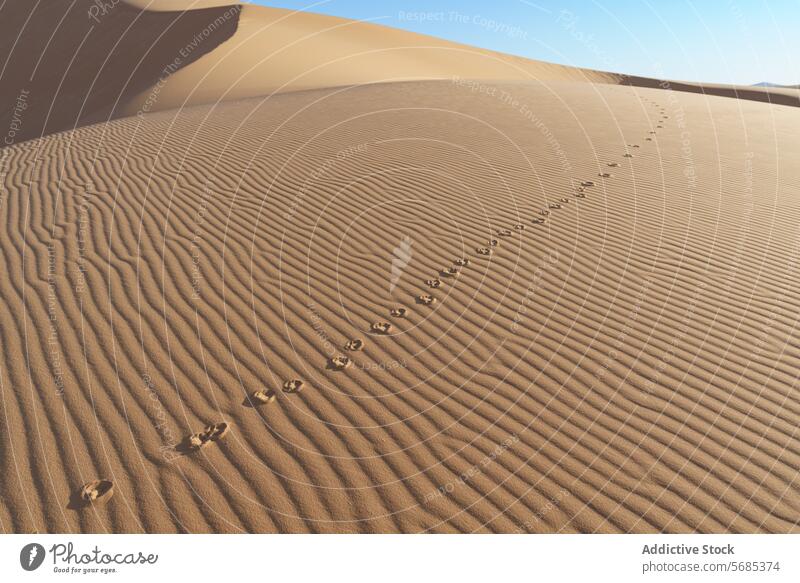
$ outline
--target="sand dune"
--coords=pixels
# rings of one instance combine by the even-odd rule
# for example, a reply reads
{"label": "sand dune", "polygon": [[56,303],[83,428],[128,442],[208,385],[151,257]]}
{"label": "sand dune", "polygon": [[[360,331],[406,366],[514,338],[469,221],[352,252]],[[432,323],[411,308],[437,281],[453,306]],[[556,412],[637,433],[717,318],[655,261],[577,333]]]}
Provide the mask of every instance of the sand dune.
{"label": "sand dune", "polygon": [[[553,64],[477,48],[372,23],[258,6],[227,4],[214,0],[143,0],[100,3],[90,0],[53,0],[46,5],[28,0],[6,0],[0,7],[0,54],[6,55],[0,74],[0,125],[14,128],[13,143],[115,118],[182,107],[316,88],[400,81],[463,78],[497,81],[577,81],[659,87],[664,81]],[[671,82],[672,90],[699,92],[798,106],[798,92],[794,89],[724,86]]]}
{"label": "sand dune", "polygon": [[[150,12],[119,2],[103,12],[93,0],[50,0],[46,3],[23,0],[8,0],[0,4],[0,53],[2,60],[0,71],[0,128],[15,128],[11,140],[17,142],[125,115],[125,107],[132,96],[156,87],[172,73],[192,63],[227,40],[235,32],[239,7],[210,8],[183,12]],[[206,36],[201,33],[211,25],[214,31]]]}
{"label": "sand dune", "polygon": [[652,79],[638,76],[623,76],[619,83],[638,87],[665,88],[674,91],[697,93],[770,103],[795,107],[800,106],[800,90],[795,87],[785,87],[773,86],[769,87],[755,86],[743,86],[707,83],[705,84],[672,80],[668,81]]}
{"label": "sand dune", "polygon": [[[100,123],[5,147],[2,154],[1,254],[9,276],[1,282],[0,527],[9,532],[797,532],[800,513],[796,320],[798,311],[798,109],[768,103],[583,80],[576,76],[522,81],[497,60],[495,81],[402,81],[414,60],[380,71],[383,83],[314,89],[172,109]],[[228,40],[170,77],[170,83],[194,87],[196,71],[226,63],[216,78],[224,87],[242,21]],[[169,93],[159,105],[216,99],[199,84],[196,94]],[[258,88],[243,81],[238,98]]]}

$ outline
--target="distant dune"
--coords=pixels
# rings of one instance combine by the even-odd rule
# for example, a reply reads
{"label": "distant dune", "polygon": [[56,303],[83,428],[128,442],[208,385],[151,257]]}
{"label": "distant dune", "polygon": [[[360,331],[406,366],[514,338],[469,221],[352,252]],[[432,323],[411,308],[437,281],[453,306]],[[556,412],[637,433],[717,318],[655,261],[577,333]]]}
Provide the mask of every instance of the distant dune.
{"label": "distant dune", "polygon": [[0,248],[7,275],[0,283],[0,419],[0,527],[5,532],[799,532],[800,395],[797,391],[800,229],[800,113],[787,94],[738,88],[704,88],[540,63],[363,23],[268,8],[211,6],[178,13],[179,2],[160,3],[158,12],[123,3],[86,21],[91,2],[51,1],[46,9],[15,0],[0,6],[5,147],[0,150]]}

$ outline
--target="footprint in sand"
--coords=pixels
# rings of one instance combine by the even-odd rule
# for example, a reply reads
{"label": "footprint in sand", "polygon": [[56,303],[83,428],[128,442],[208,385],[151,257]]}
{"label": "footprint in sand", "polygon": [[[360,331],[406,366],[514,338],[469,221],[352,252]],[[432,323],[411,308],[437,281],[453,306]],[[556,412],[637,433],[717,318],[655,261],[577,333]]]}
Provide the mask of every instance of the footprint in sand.
{"label": "footprint in sand", "polygon": [[429,279],[425,282],[429,287],[434,288],[440,288],[442,284],[441,280],[437,279]]}
{"label": "footprint in sand", "polygon": [[652,135],[654,135],[657,133],[654,131],[649,131],[648,133]]}
{"label": "footprint in sand", "polygon": [[536,217],[532,219],[532,222],[536,224],[543,224],[545,223],[545,219],[544,218]]}
{"label": "footprint in sand", "polygon": [[89,482],[80,489],[79,498],[83,504],[101,504],[106,503],[113,495],[114,489],[112,480],[100,479]]}
{"label": "footprint in sand", "polygon": [[229,430],[228,424],[224,422],[218,423],[206,426],[202,432],[193,434],[186,438],[184,445],[184,449],[191,451],[195,451],[204,447],[213,441],[217,441],[226,435]]}
{"label": "footprint in sand", "polygon": [[517,230],[523,230],[526,228],[525,225],[521,224],[516,224],[514,228]]}
{"label": "footprint in sand", "polygon": [[563,206],[559,203],[551,203],[548,205],[550,209],[554,209],[555,210],[563,208],[561,207]]}
{"label": "footprint in sand", "polygon": [[229,431],[230,428],[227,422],[220,422],[206,426],[204,430],[201,434],[206,441],[216,441],[223,438]]}
{"label": "footprint in sand", "polygon": [[641,147],[637,144],[627,144],[628,147],[634,148],[638,148]]}
{"label": "footprint in sand", "polygon": [[497,231],[497,235],[503,237],[507,237],[512,235],[511,231],[507,229],[502,229]]}
{"label": "footprint in sand", "polygon": [[390,315],[393,317],[402,318],[406,317],[408,311],[407,309],[403,307],[398,307],[400,308],[392,308],[390,311]]}
{"label": "footprint in sand", "polygon": [[571,199],[567,197],[563,197],[559,199],[561,203],[568,203],[572,200]]}
{"label": "footprint in sand", "polygon": [[348,357],[343,355],[339,355],[329,359],[329,367],[330,369],[339,371],[347,369],[351,366],[353,361]]}
{"label": "footprint in sand", "polygon": [[599,173],[598,176],[604,178],[612,178],[613,176],[613,174],[605,172],[601,173]]}
{"label": "footprint in sand", "polygon": [[586,187],[591,187],[595,186],[595,182],[593,181],[582,181],[579,185],[585,188]]}
{"label": "footprint in sand", "polygon": [[585,199],[586,197],[586,193],[582,191],[578,191],[575,196],[576,198],[581,199]]}
{"label": "footprint in sand", "polygon": [[625,153],[624,155],[623,153],[623,157],[629,158],[633,158],[634,157],[633,155],[629,153]]}
{"label": "footprint in sand", "polygon": [[607,163],[607,166],[610,167],[619,167],[620,165],[619,163],[615,162],[614,162]]}
{"label": "footprint in sand", "polygon": [[441,276],[450,278],[451,277],[456,277],[458,276],[460,272],[458,268],[454,267],[449,267],[441,270],[440,273]]}
{"label": "footprint in sand", "polygon": [[296,379],[291,380],[287,380],[283,385],[283,391],[290,394],[299,392],[303,389],[304,383],[302,380]]}
{"label": "footprint in sand", "polygon": [[649,137],[645,138],[645,141],[653,141],[653,139]]}
{"label": "footprint in sand", "polygon": [[458,258],[454,260],[454,265],[463,267],[469,265],[470,261],[468,258]]}
{"label": "footprint in sand", "polygon": [[363,349],[365,342],[361,339],[352,339],[346,342],[344,346],[345,350],[352,351],[359,351]]}
{"label": "footprint in sand", "polygon": [[208,444],[208,441],[203,439],[200,433],[196,433],[189,436],[184,440],[183,447],[184,451],[194,451],[198,450]]}
{"label": "footprint in sand", "polygon": [[491,254],[492,250],[486,247],[478,247],[477,249],[476,247],[476,252],[480,255],[487,256]]}
{"label": "footprint in sand", "polygon": [[255,391],[251,396],[251,400],[256,404],[268,404],[273,402],[277,399],[274,391],[267,389]]}
{"label": "footprint in sand", "polygon": [[436,302],[435,298],[428,294],[422,294],[418,296],[417,297],[417,301],[419,304],[426,305],[430,305]]}
{"label": "footprint in sand", "polygon": [[540,215],[544,216],[548,216],[550,215],[550,211],[546,209],[541,209],[539,212]]}
{"label": "footprint in sand", "polygon": [[660,129],[660,128],[664,128],[662,127],[664,126],[660,125],[655,126]]}
{"label": "footprint in sand", "polygon": [[496,247],[499,245],[499,241],[496,239],[492,239],[487,243],[492,247]]}
{"label": "footprint in sand", "polygon": [[370,329],[373,333],[380,334],[387,334],[392,330],[392,325],[388,323],[384,322],[377,322],[372,324]]}

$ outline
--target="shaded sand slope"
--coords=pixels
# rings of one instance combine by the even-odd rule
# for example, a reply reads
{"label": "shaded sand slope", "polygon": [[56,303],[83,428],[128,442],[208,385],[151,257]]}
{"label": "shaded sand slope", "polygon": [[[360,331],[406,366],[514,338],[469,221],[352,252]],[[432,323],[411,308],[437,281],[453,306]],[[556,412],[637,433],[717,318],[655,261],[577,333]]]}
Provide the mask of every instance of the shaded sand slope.
{"label": "shaded sand slope", "polygon": [[189,104],[208,103],[300,89],[412,78],[421,79],[460,76],[519,79],[564,79],[614,81],[613,75],[523,59],[369,23],[279,9],[210,2],[120,2],[101,10],[93,0],[55,0],[45,3],[28,0],[7,0],[0,5],[0,104],[0,124],[6,128],[14,122],[16,142],[112,118],[173,108]]}
{"label": "shaded sand slope", "polygon": [[[355,21],[331,16],[255,6],[243,6],[236,36],[196,64],[173,75],[158,92],[159,108],[178,107],[187,104],[207,103],[303,89],[417,79],[448,79],[455,77],[501,80],[566,80],[617,83],[620,75],[542,62],[465,45],[368,22]],[[130,104],[133,112],[150,96],[145,92]]]}
{"label": "shaded sand slope", "polygon": [[[485,50],[372,23],[257,6],[222,5],[218,1],[118,2],[103,11],[91,0],[7,0],[0,5],[0,126],[10,129],[3,146],[87,124],[135,114],[306,89],[405,80],[466,78],[515,81],[580,81],[657,87],[660,81],[552,64]],[[780,88],[705,87],[710,93],[798,105],[797,91]],[[673,89],[699,91],[697,85],[678,83]]]}
{"label": "shaded sand slope", "polygon": [[[0,389],[0,526],[7,531],[290,532],[500,531],[561,532],[796,532],[800,508],[796,470],[800,464],[797,321],[798,317],[798,110],[751,102],[620,86],[568,83],[500,85],[494,96],[448,82],[414,82],[306,92],[168,112],[92,126],[6,149],[0,251],[9,276],[2,281]],[[104,506],[72,509],[69,501],[81,484],[100,476],[114,479],[117,494]],[[226,438],[188,456],[173,448],[183,437],[223,418],[232,426]],[[327,363],[353,337],[366,341],[347,370],[332,370]],[[276,402],[253,408],[246,397],[259,388],[276,391]],[[460,256],[471,260],[456,278],[437,276]],[[281,384],[294,378],[306,381],[301,393],[284,393]],[[388,335],[369,334],[370,325],[384,320],[394,326]],[[433,306],[414,303],[420,293],[437,297]],[[389,315],[399,305],[410,309],[405,319]]]}
{"label": "shaded sand slope", "polygon": [[93,0],[7,0],[0,5],[0,123],[5,130],[11,126],[16,131],[9,137],[16,142],[123,115],[122,108],[133,95],[152,87],[175,71],[190,64],[229,38],[235,30],[239,7],[227,7],[200,9],[184,12],[146,12],[121,2],[102,13]]}
{"label": "shaded sand slope", "polygon": [[[500,81],[579,81],[659,88],[664,82],[660,80],[548,63],[465,45],[368,22],[355,21],[331,16],[256,6],[243,6],[236,34],[226,43],[204,57],[201,61],[170,76],[157,93],[158,109],[314,88],[407,80],[467,78]],[[671,90],[723,96],[795,106],[800,106],[799,92],[791,89],[704,84],[670,81]],[[128,110],[131,114],[155,95],[151,92],[144,92],[132,100]]]}
{"label": "shaded sand slope", "polygon": [[[467,78],[472,79],[519,81],[582,81],[596,83],[624,84],[656,88],[664,84],[661,80],[554,64],[496,52],[384,26],[373,22],[364,22],[324,15],[255,6],[243,6],[236,33],[230,40],[205,56],[201,61],[170,76],[157,91],[146,91],[132,99],[127,112],[132,113],[156,98],[155,108],[162,109],[307,89],[406,80]],[[800,97],[796,90],[785,88],[759,88],[670,81],[671,90],[723,96],[795,106],[800,105]],[[137,0],[137,6],[148,6],[148,0]],[[180,2],[166,4],[173,7]]]}

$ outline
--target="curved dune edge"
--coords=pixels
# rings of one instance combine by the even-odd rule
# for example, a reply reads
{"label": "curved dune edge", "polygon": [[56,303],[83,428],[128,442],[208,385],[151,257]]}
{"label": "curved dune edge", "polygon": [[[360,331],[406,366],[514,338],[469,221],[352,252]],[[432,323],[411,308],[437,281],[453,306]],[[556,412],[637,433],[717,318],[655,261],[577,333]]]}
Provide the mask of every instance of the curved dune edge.
{"label": "curved dune edge", "polygon": [[[234,35],[240,10],[238,6],[202,9],[180,12],[146,12],[120,2],[103,12],[93,0],[53,0],[45,4],[23,0],[9,0],[0,6],[0,96],[0,124],[9,131],[4,137],[3,146],[70,129],[127,115],[125,106],[133,95],[150,90],[175,71],[190,65]],[[213,27],[211,35],[202,33]]]}
{"label": "curved dune edge", "polygon": [[[535,81],[544,83],[570,81],[663,87],[662,81],[541,62],[464,45],[371,23],[265,7],[193,0],[120,2],[106,9],[92,0],[52,0],[45,8],[27,0],[7,0],[0,9],[0,54],[5,57],[0,79],[0,124],[12,129],[3,146],[110,119],[189,106],[319,88],[413,80],[468,78],[492,82]],[[798,106],[798,92],[788,88],[738,88],[670,82],[667,88]]]}
{"label": "curved dune edge", "polygon": [[[160,113],[81,128],[8,148],[0,245],[10,276],[0,283],[2,303],[0,526],[10,532],[797,532],[800,397],[794,384],[800,358],[793,340],[800,299],[797,289],[798,120],[794,109],[681,93],[666,101],[664,91],[572,82],[499,84],[513,102],[451,82],[414,82],[303,92]],[[99,476],[113,481],[115,495],[103,505],[69,506],[76,491]],[[187,437],[221,421],[229,424],[226,436],[191,452],[177,446]],[[249,397],[259,389],[275,393],[275,401],[254,406]],[[454,277],[445,270],[465,256],[471,261]],[[331,368],[335,354],[348,354],[354,364]],[[390,334],[371,334],[370,325],[391,322]],[[365,339],[361,351],[343,351],[352,338]],[[421,293],[438,298],[431,306],[414,302]],[[390,315],[397,306],[409,309],[403,319]],[[283,384],[303,379],[302,391]]]}

